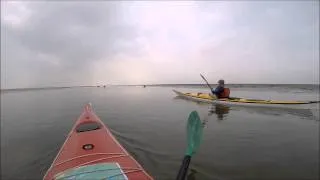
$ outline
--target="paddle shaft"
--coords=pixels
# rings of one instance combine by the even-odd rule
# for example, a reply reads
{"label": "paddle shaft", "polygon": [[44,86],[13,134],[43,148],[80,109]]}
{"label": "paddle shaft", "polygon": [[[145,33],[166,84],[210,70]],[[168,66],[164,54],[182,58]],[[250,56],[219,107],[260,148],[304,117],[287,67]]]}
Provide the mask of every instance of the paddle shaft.
{"label": "paddle shaft", "polygon": [[213,89],[205,78],[201,73],[200,75],[206,83],[210,89],[211,91]]}
{"label": "paddle shaft", "polygon": [[185,180],[185,178],[187,174],[189,165],[191,160],[191,156],[187,155],[184,158],[181,166],[177,177],[176,180]]}

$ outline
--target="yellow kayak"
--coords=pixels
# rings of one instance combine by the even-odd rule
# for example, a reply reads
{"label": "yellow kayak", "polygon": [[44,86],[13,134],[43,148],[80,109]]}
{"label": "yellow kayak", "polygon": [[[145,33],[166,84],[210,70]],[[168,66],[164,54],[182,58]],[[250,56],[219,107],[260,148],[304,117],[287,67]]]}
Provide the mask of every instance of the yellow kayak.
{"label": "yellow kayak", "polygon": [[246,105],[299,105],[306,104],[319,103],[319,101],[288,101],[270,100],[250,99],[232,97],[219,99],[213,96],[208,93],[186,93],[180,92],[176,90],[173,90],[178,96],[193,100],[204,102],[212,103],[227,104]]}

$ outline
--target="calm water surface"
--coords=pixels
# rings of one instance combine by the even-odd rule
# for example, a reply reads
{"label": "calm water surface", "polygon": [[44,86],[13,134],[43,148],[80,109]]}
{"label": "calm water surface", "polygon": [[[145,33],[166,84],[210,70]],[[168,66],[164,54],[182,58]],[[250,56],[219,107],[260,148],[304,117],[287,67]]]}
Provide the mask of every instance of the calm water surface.
{"label": "calm water surface", "polygon": [[[191,163],[189,174],[189,179],[205,180],[210,179],[292,179],[319,179],[319,108],[316,104],[311,109],[288,109],[218,106],[207,104],[200,104],[175,97],[171,87],[109,87],[105,88],[82,88],[43,90],[36,90],[1,93],[1,161],[2,179],[41,179],[53,160],[75,121],[80,114],[85,103],[91,102],[97,115],[108,125],[118,140],[141,164],[155,179],[174,179],[181,163],[186,145],[186,124],[189,113],[193,110],[197,110],[201,118],[206,121],[203,140],[199,150],[194,156]],[[279,87],[281,88],[232,88],[232,96],[268,99],[315,100],[319,98],[318,90],[310,89],[294,89]],[[195,87],[179,88],[179,90],[192,92],[205,91],[207,90]]]}

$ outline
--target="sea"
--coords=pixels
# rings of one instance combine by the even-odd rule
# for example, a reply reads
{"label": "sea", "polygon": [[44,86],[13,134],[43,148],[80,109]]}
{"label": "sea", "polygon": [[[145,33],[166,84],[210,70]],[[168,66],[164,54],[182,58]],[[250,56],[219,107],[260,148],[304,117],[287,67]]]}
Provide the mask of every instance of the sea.
{"label": "sea", "polygon": [[[33,180],[42,179],[58,152],[71,128],[81,113],[86,103],[92,103],[94,111],[109,128],[116,138],[154,179],[165,180],[172,180],[176,177],[186,150],[187,142],[187,120],[190,112],[197,111],[205,125],[203,131],[202,140],[198,150],[193,154],[187,175],[189,180],[309,180],[319,180],[319,104],[298,108],[293,108],[230,106],[215,104],[195,102],[177,97],[173,89],[185,92],[201,92],[206,93],[210,90],[204,85],[192,85],[188,84],[180,85],[168,84],[166,85],[129,86],[83,87],[46,88],[13,89],[1,90],[1,180]],[[256,84],[238,85],[228,85],[231,91],[231,96],[236,97],[281,100],[293,100],[314,101],[319,100],[319,85],[260,85]]]}

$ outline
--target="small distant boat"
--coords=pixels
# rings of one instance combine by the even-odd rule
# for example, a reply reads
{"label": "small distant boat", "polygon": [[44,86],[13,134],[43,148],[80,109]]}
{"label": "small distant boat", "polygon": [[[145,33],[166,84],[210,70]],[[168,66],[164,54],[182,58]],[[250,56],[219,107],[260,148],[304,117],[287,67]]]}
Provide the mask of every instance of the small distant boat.
{"label": "small distant boat", "polygon": [[146,85],[143,85],[144,88],[146,88]]}

